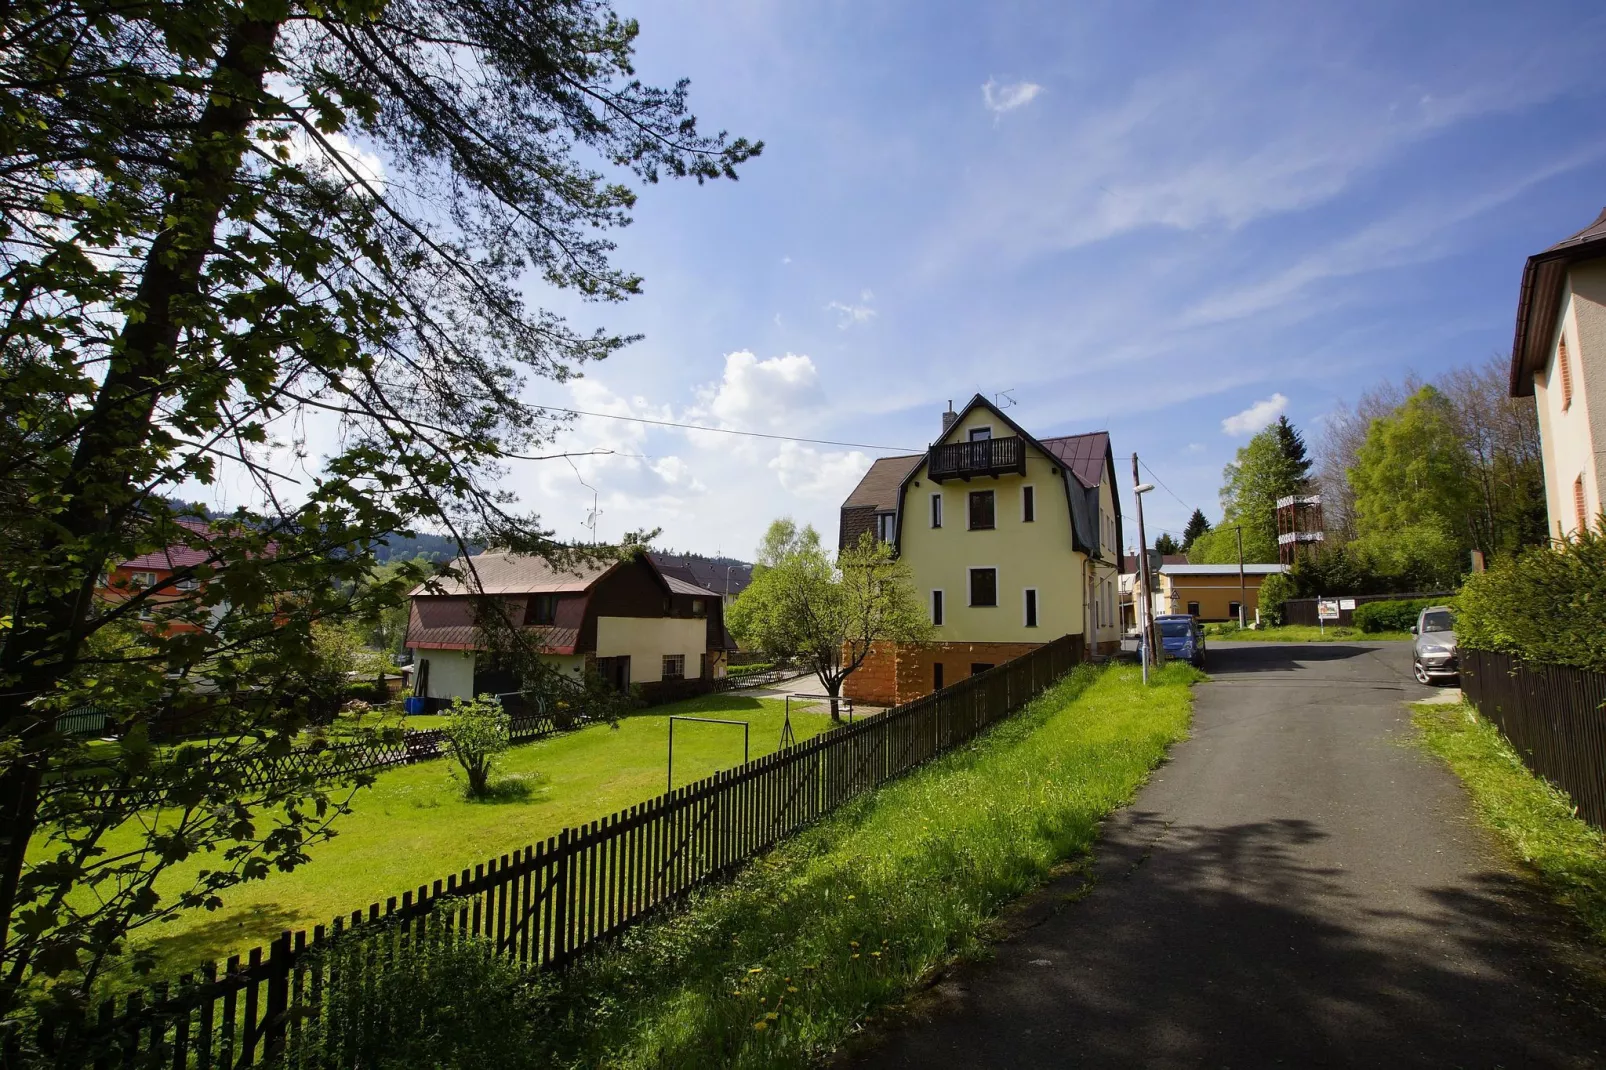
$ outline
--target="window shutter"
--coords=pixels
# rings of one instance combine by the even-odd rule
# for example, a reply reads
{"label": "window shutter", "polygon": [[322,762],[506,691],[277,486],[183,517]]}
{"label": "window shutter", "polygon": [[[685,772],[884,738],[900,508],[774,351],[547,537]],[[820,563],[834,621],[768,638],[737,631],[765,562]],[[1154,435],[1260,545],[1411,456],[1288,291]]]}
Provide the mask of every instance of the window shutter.
{"label": "window shutter", "polygon": [[1573,396],[1573,385],[1570,361],[1565,335],[1563,335],[1559,343],[1557,355],[1557,362],[1560,373],[1564,411],[1570,408]]}

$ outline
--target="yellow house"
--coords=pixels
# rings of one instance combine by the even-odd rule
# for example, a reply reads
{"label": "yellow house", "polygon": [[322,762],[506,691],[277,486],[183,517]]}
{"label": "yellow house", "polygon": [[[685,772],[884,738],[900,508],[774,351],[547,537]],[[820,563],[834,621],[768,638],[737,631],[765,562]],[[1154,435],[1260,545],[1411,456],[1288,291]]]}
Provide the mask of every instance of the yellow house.
{"label": "yellow house", "polygon": [[909,566],[934,628],[933,643],[877,650],[845,683],[845,693],[860,702],[905,702],[1017,656],[1065,634],[1081,637],[1086,651],[1109,651],[1119,648],[1120,507],[1107,432],[1036,439],[979,394],[960,412],[944,412],[942,436],[924,453],[877,460],[841,509],[840,546],[854,545],[864,531],[893,544]]}
{"label": "yellow house", "polygon": [[1535,396],[1537,406],[1549,528],[1556,538],[1565,539],[1595,524],[1606,498],[1601,478],[1606,474],[1606,322],[1606,213],[1605,209],[1591,226],[1527,260],[1522,280],[1512,354],[1510,392],[1513,397]]}
{"label": "yellow house", "polygon": [[1245,621],[1252,623],[1257,619],[1259,589],[1266,576],[1289,571],[1286,565],[1257,563],[1242,565],[1242,576],[1238,564],[1194,564],[1165,562],[1158,571],[1159,591],[1155,612],[1191,615],[1205,622],[1238,620],[1241,602]]}

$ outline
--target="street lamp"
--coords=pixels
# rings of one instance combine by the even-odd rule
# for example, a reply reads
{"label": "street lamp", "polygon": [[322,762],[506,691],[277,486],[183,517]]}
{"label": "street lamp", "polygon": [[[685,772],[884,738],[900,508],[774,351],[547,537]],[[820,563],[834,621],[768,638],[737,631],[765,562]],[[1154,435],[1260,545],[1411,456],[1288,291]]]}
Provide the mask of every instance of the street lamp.
{"label": "street lamp", "polygon": [[1149,560],[1143,512],[1143,495],[1155,489],[1153,484],[1138,483],[1138,459],[1134,453],[1133,460],[1134,495],[1136,504],[1139,530],[1139,580],[1142,598],[1142,625],[1140,639],[1140,655],[1144,685],[1148,685],[1150,663],[1153,656],[1153,622],[1150,592]]}

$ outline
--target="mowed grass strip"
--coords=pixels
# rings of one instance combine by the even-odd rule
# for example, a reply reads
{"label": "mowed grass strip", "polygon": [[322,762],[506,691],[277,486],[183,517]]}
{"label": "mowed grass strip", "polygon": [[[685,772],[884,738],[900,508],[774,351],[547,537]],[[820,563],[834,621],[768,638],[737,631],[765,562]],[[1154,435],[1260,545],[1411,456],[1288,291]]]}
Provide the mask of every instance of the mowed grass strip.
{"label": "mowed grass strip", "polygon": [[1136,667],[1080,668],[1021,713],[970,744],[854,803],[751,864],[735,881],[699,892],[686,909],[627,933],[620,944],[556,977],[541,977],[543,1017],[531,1024],[531,1066],[742,1067],[804,1066],[835,1048],[862,1021],[955,958],[979,954],[1002,907],[1047,879],[1062,862],[1089,854],[1102,818],[1127,801],[1188,725],[1195,670],[1173,664],[1145,691]]}
{"label": "mowed grass strip", "polygon": [[1606,835],[1574,815],[1574,807],[1566,793],[1530,772],[1506,739],[1469,704],[1418,704],[1413,707],[1413,721],[1422,734],[1422,744],[1445,761],[1467,787],[1478,819],[1493,830],[1557,901],[1577,917],[1599,941],[1606,942]]}
{"label": "mowed grass strip", "polygon": [[[749,722],[751,757],[772,753],[779,743],[785,711],[782,700],[738,695],[714,695],[661,707],[622,719],[616,729],[602,724],[512,748],[499,760],[490,801],[467,799],[457,765],[450,757],[379,772],[373,785],[355,792],[350,812],[335,819],[335,837],[310,848],[310,862],[288,873],[276,872],[223,893],[224,906],[217,911],[191,910],[170,921],[138,930],[130,942],[157,952],[159,977],[268,943],[284,930],[307,929],[430,882],[652,798],[665,791],[669,715],[684,714]],[[677,787],[741,763],[744,754],[740,727],[681,723],[675,729],[675,779]],[[799,742],[831,727],[828,710],[818,702],[801,710],[794,700],[791,724]],[[180,865],[158,882],[158,890],[171,894],[199,869],[221,865],[220,855],[201,855]],[[128,827],[108,838],[108,848],[125,850],[138,842],[138,831]],[[35,859],[49,854],[35,841]]]}

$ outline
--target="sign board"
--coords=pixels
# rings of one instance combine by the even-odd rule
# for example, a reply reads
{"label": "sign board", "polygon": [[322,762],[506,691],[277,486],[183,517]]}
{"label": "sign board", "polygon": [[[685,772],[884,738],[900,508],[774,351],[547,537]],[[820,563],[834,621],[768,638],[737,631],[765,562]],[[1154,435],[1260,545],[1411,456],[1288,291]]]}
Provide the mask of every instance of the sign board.
{"label": "sign board", "polygon": [[1318,620],[1336,620],[1340,618],[1340,602],[1336,600],[1318,600]]}
{"label": "sign board", "polygon": [[1356,600],[1353,598],[1341,598],[1339,601],[1339,609],[1342,611],[1353,611],[1356,607]]}

